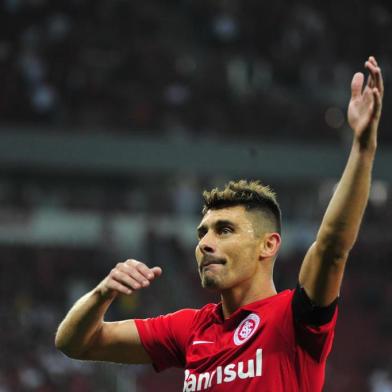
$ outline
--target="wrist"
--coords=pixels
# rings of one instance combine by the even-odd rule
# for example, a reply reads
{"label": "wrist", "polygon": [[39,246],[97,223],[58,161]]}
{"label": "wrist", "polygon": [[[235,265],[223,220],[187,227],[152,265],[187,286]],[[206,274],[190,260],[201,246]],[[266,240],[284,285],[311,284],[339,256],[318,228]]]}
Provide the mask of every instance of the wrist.
{"label": "wrist", "polygon": [[101,284],[100,284],[93,290],[92,294],[101,302],[111,302],[116,298],[118,293],[116,291],[108,289],[108,288]]}
{"label": "wrist", "polygon": [[355,137],[353,141],[353,149],[362,155],[372,157],[374,157],[375,154],[377,149],[377,141],[375,140],[369,140],[365,141],[359,138]]}

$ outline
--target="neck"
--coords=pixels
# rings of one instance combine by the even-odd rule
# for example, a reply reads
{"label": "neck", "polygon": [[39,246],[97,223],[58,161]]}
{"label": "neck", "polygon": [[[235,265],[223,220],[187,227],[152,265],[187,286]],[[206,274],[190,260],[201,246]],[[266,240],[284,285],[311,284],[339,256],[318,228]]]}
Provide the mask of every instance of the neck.
{"label": "neck", "polygon": [[229,318],[237,309],[244,305],[264,299],[277,294],[277,292],[272,277],[262,277],[256,280],[254,279],[250,282],[245,281],[239,286],[228,289],[221,292],[222,307],[223,315],[225,319]]}

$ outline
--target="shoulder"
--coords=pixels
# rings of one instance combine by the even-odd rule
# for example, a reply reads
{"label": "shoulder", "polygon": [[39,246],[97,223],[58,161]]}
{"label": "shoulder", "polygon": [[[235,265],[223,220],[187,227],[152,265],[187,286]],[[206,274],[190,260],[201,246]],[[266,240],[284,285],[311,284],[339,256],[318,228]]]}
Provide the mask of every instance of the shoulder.
{"label": "shoulder", "polygon": [[292,302],[295,290],[291,289],[287,289],[283,291],[282,291],[275,295],[266,299],[265,301],[265,305],[268,310],[268,311],[273,313],[276,312],[285,311],[285,309],[289,307]]}
{"label": "shoulder", "polygon": [[278,330],[284,330],[286,334],[286,332],[291,330],[292,322],[292,306],[291,306],[294,294],[294,290],[288,289],[282,291],[277,294],[272,296],[265,299],[260,302],[257,308],[255,306],[254,311],[259,313],[268,325],[272,326]]}
{"label": "shoulder", "polygon": [[194,317],[193,319],[195,323],[205,322],[215,317],[215,316],[219,310],[220,306],[219,304],[209,303],[205,305],[202,308],[195,310]]}
{"label": "shoulder", "polygon": [[135,320],[137,326],[139,330],[145,328],[150,329],[154,329],[165,330],[169,333],[173,332],[177,330],[185,330],[191,326],[196,315],[197,315],[198,309],[185,308],[177,311],[145,319]]}
{"label": "shoulder", "polygon": [[214,313],[220,305],[215,303],[209,303],[205,305],[202,308],[198,309],[197,310],[198,314],[201,315],[206,315]]}
{"label": "shoulder", "polygon": [[283,319],[287,319],[291,317],[291,306],[293,295],[294,290],[287,289],[279,293],[250,304],[244,306],[242,309],[247,311],[251,313],[256,313],[262,316],[263,320],[268,321],[268,324],[273,325],[280,326]]}
{"label": "shoulder", "polygon": [[166,314],[162,316],[158,316],[167,319],[171,318],[170,319],[182,321],[192,321],[199,311],[198,309],[188,308],[184,308],[171,313]]}
{"label": "shoulder", "polygon": [[188,319],[186,320],[204,317],[207,317],[215,313],[219,304],[209,303],[198,309],[192,308],[186,308],[178,310],[172,313],[169,313],[162,317],[171,317],[179,319]]}
{"label": "shoulder", "polygon": [[289,302],[292,300],[295,290],[296,289],[285,289],[273,297],[272,296],[273,300],[272,302],[281,303]]}
{"label": "shoulder", "polygon": [[145,319],[141,320],[135,320],[139,323],[141,322],[149,324],[152,323],[158,323],[163,325],[172,326],[179,325],[183,328],[191,325],[199,320],[207,318],[215,311],[217,305],[212,303],[206,305],[199,309],[190,308],[186,308],[182,309],[169,313],[150,318]]}
{"label": "shoulder", "polygon": [[335,300],[331,305],[324,307],[315,306],[311,301],[302,287],[298,284],[295,289],[287,289],[272,297],[266,299],[266,307],[271,315],[277,315],[275,316],[283,315],[287,318],[288,314],[293,317],[295,322],[304,322],[311,325],[321,325],[326,324],[331,321],[335,313],[337,307],[338,299]]}

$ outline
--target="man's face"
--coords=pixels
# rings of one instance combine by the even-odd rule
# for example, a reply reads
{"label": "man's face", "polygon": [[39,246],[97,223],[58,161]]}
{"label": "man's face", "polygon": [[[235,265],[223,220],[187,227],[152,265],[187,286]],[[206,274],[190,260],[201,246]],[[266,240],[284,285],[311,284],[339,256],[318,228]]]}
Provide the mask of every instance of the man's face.
{"label": "man's face", "polygon": [[242,205],[214,210],[209,210],[203,218],[198,228],[198,235],[199,241],[195,251],[202,286],[206,288],[216,289],[220,291],[228,289],[245,284],[255,277],[260,266],[259,257],[260,244],[262,239],[256,236],[254,226],[251,219],[251,213],[246,211]]}

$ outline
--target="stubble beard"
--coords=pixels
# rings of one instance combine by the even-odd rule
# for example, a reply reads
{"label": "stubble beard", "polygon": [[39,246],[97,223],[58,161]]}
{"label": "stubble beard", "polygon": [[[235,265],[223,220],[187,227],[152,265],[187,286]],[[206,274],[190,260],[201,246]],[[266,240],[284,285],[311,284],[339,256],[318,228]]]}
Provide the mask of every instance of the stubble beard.
{"label": "stubble beard", "polygon": [[219,277],[214,274],[206,273],[204,272],[201,276],[201,283],[202,287],[206,289],[215,290],[220,289],[220,281]]}

